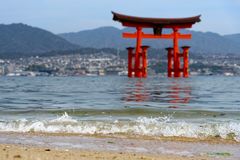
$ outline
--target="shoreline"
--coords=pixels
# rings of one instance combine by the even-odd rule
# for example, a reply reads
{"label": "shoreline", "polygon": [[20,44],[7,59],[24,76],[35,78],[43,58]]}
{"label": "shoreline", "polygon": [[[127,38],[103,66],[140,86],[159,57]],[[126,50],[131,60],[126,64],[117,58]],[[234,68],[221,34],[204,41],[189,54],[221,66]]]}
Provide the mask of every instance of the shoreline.
{"label": "shoreline", "polygon": [[153,159],[172,160],[176,159],[181,160],[197,160],[226,159],[231,160],[240,159],[240,155],[239,151],[240,145],[239,143],[232,143],[221,141],[187,141],[183,139],[181,141],[172,139],[147,139],[116,137],[83,136],[83,135],[65,135],[30,133],[0,133],[0,155],[3,156],[1,160],[7,160],[14,159],[15,155],[18,159],[31,160],[31,155],[35,155],[42,160],[49,158],[50,159],[56,158],[62,160],[67,157],[67,159],[108,159],[106,160],[115,159]]}
{"label": "shoreline", "polygon": [[20,135],[37,136],[41,136],[46,137],[50,136],[61,137],[73,137],[77,136],[81,137],[100,138],[113,138],[128,139],[137,140],[139,139],[144,140],[163,141],[183,142],[195,142],[215,144],[239,144],[240,146],[240,142],[235,140],[234,139],[230,137],[225,139],[220,137],[221,136],[212,136],[200,138],[183,137],[169,136],[161,136],[157,137],[153,136],[137,135],[119,134],[88,134],[68,133],[61,133],[33,132],[1,132],[0,130],[0,136],[3,135],[9,135],[16,136]]}

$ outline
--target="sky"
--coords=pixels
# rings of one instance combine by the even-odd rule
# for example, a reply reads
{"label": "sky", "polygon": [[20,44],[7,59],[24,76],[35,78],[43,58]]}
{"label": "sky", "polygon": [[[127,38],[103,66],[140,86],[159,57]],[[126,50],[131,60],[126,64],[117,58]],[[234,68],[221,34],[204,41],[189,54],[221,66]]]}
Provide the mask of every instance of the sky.
{"label": "sky", "polygon": [[152,17],[167,18],[188,17],[201,14],[202,22],[194,25],[192,30],[207,32],[207,31],[219,33],[220,35],[229,34],[240,33],[240,0],[0,0],[0,24],[22,23],[48,30],[54,33],[58,33],[73,32],[105,26],[114,26],[120,28],[122,27],[118,22],[112,21],[112,16],[111,11],[127,14],[135,16]]}

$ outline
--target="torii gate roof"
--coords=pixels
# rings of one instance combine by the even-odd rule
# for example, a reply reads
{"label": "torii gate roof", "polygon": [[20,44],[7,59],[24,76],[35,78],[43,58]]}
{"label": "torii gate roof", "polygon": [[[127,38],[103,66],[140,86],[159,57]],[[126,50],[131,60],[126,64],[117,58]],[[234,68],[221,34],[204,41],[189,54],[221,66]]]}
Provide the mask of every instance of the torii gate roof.
{"label": "torii gate roof", "polygon": [[191,28],[193,24],[194,24],[201,21],[200,17],[202,16],[200,15],[192,17],[182,18],[152,18],[138,17],[120,14],[115,12],[112,12],[113,16],[113,20],[121,22],[123,26],[132,27],[136,27],[155,28],[175,28],[173,27],[182,28]]}

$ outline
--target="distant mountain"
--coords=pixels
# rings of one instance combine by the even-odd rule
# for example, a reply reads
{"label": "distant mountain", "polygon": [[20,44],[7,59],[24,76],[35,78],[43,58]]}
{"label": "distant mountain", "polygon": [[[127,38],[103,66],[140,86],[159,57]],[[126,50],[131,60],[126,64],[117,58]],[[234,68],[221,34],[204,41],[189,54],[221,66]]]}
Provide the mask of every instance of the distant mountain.
{"label": "distant mountain", "polygon": [[229,35],[225,35],[224,37],[228,39],[236,42],[236,44],[237,42],[239,46],[240,44],[240,34],[233,34]]}
{"label": "distant mountain", "polygon": [[[123,49],[127,47],[135,45],[135,39],[123,39],[121,36],[122,32],[135,32],[135,30],[130,28],[119,29],[114,27],[103,27],[91,30],[87,30],[74,33],[67,33],[56,35],[48,31],[39,28],[33,27],[21,23],[19,24],[14,24],[6,25],[0,24],[0,58],[13,58],[25,56],[29,56],[42,55],[46,56],[67,54],[76,53],[90,53],[100,51],[93,49],[108,48]],[[210,54],[222,54],[235,53],[240,54],[240,34],[227,35],[223,36],[215,33],[207,32],[206,33],[186,30],[181,31],[187,33],[192,33],[193,39],[189,41],[180,41],[180,45],[191,45],[191,52]],[[152,49],[156,48],[155,52],[161,50],[166,47],[172,46],[172,41],[168,40],[144,40],[143,44],[150,45]],[[148,29],[143,31],[147,33],[152,33],[152,30]],[[162,32],[167,33],[172,32],[169,30],[165,30]],[[82,48],[78,47],[81,46]]]}
{"label": "distant mountain", "polygon": [[76,33],[73,32],[71,33],[58,34],[63,38],[64,38],[70,42],[76,44],[82,44],[83,47],[102,48],[121,48],[126,45],[127,45],[126,41],[120,38],[122,31],[116,28],[112,27],[102,27],[96,29],[90,30],[81,31]]}
{"label": "distant mountain", "polygon": [[[133,29],[126,28],[122,30],[114,27],[103,27],[95,29],[77,32],[58,34],[63,38],[64,38],[70,42],[84,47],[104,48],[108,47],[113,48],[118,48],[122,49],[126,47],[135,45],[135,40],[125,39],[121,37],[122,32],[129,31],[135,32]],[[180,45],[189,45],[193,48],[191,49],[193,52],[202,53],[225,54],[232,53],[240,53],[240,34],[222,36],[218,34],[210,32],[199,32],[195,31],[183,30],[184,33],[191,33],[193,38],[190,41],[186,40],[180,42]],[[172,41],[168,40],[144,40],[144,45],[149,45],[154,48],[163,48],[167,47],[172,46]],[[148,29],[144,32],[152,32],[152,30]],[[170,30],[166,30],[163,32],[170,32]]]}
{"label": "distant mountain", "polygon": [[21,24],[0,25],[0,56],[4,56],[9,54],[13,54],[17,55],[17,53],[26,54],[32,55],[40,53],[47,52],[55,50],[67,50],[79,48],[77,45],[72,44],[66,40],[52,33],[45,30],[33,27],[23,24],[19,23]]}

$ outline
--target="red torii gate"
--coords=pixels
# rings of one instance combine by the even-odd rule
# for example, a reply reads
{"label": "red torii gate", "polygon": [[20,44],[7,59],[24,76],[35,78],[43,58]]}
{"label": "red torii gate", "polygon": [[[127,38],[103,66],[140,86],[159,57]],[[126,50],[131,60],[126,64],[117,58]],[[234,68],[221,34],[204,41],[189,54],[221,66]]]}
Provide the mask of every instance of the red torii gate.
{"label": "red torii gate", "polygon": [[[133,77],[133,72],[135,77],[139,78],[143,77],[147,77],[147,50],[150,46],[142,46],[142,38],[150,39],[148,38],[155,39],[173,39],[173,48],[165,48],[168,52],[168,77],[172,77],[174,72],[174,77],[180,77],[182,72],[184,78],[189,76],[188,69],[189,71],[188,58],[188,54],[189,46],[182,46],[183,53],[179,53],[178,39],[191,39],[191,34],[183,34],[179,33],[179,29],[187,28],[191,28],[193,24],[200,21],[200,15],[198,16],[186,18],[147,18],[130,16],[112,12],[113,16],[113,20],[121,22],[123,26],[130,27],[135,27],[137,32],[135,33],[123,33],[123,38],[136,38],[136,49],[131,47],[127,48],[128,52],[128,77]],[[142,28],[153,28],[154,34],[146,34],[142,32]],[[162,28],[171,28],[174,32],[170,34],[162,34]],[[183,57],[183,66],[181,69],[181,63],[180,58]],[[135,49],[135,54],[133,53]],[[133,62],[134,59],[134,64]]]}

